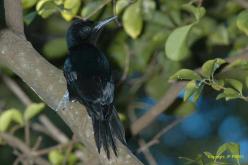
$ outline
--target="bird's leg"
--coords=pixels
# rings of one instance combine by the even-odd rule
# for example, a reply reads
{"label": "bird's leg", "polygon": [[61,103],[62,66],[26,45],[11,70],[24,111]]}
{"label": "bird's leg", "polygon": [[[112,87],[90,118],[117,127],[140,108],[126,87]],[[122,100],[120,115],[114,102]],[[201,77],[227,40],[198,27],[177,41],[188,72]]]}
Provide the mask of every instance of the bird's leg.
{"label": "bird's leg", "polygon": [[62,109],[63,110],[65,110],[67,105],[69,102],[69,91],[68,93],[67,89],[62,99],[60,100],[58,105],[56,109],[54,110],[57,112]]}

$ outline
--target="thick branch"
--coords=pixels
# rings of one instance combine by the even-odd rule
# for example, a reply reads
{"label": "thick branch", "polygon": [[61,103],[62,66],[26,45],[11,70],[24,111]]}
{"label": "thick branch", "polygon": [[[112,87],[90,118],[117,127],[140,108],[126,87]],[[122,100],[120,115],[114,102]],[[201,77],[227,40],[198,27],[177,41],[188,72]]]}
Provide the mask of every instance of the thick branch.
{"label": "thick branch", "polygon": [[8,27],[9,27],[15,32],[20,34],[24,34],[23,19],[22,13],[21,0],[4,0],[5,16],[6,23]]}
{"label": "thick branch", "polygon": [[[23,38],[8,30],[5,30],[0,32],[0,63],[8,67],[23,79],[40,97],[45,103],[53,109],[56,109],[59,102],[63,97],[66,90],[66,86],[64,78],[62,72],[49,63],[43,58],[39,54],[36,50],[34,50],[31,44],[23,39]],[[78,103],[69,103],[65,111],[59,111],[59,114],[77,136],[81,142],[83,142],[88,149],[92,151],[92,156],[99,157],[100,161],[104,164],[141,164],[129,151],[126,147],[119,143],[118,142],[119,150],[119,158],[111,161],[107,160],[105,155],[102,151],[100,156],[98,154],[95,145],[94,138],[91,121],[86,112],[85,107]]]}

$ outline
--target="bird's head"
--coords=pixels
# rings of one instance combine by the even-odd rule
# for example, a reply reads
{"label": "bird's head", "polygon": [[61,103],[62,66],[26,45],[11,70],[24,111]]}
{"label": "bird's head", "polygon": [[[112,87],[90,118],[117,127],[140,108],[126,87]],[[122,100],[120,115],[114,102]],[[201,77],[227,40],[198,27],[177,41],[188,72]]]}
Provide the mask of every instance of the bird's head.
{"label": "bird's head", "polygon": [[92,21],[88,20],[85,20],[77,19],[73,21],[67,32],[67,43],[69,48],[80,45],[80,44],[85,43],[90,43],[95,45],[103,29],[107,24],[116,19],[117,19],[117,16],[113,16],[113,17],[108,18],[96,23]]}

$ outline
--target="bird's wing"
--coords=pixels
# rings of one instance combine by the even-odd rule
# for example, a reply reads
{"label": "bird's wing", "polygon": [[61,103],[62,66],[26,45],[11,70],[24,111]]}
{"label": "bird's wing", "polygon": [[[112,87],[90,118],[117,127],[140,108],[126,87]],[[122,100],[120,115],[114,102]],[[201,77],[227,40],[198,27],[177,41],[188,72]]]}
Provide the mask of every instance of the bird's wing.
{"label": "bird's wing", "polygon": [[113,102],[114,92],[114,85],[112,81],[110,80],[106,80],[105,77],[97,75],[98,76],[93,76],[89,78],[86,79],[82,78],[80,74],[79,73],[77,83],[79,87],[79,89],[78,91],[81,98],[82,98],[86,101],[94,103],[98,103],[102,105],[107,105],[112,103]]}
{"label": "bird's wing", "polygon": [[68,57],[65,61],[64,67],[63,69],[64,75],[66,79],[68,92],[69,92],[69,98],[72,102],[72,100],[77,100],[78,98],[77,90],[78,90],[77,84],[75,83],[77,80],[77,74],[75,70],[74,70],[70,60]]}
{"label": "bird's wing", "polygon": [[104,75],[99,74],[90,76],[91,77],[85,77],[85,75],[79,73],[81,73],[82,72],[76,70],[72,65],[70,60],[69,58],[65,61],[64,68],[64,75],[66,79],[67,83],[67,87],[69,92],[69,95],[71,100],[75,99],[79,101],[85,102],[98,103],[102,105],[108,105],[112,103],[113,102],[114,94],[114,84],[111,78],[109,81]]}

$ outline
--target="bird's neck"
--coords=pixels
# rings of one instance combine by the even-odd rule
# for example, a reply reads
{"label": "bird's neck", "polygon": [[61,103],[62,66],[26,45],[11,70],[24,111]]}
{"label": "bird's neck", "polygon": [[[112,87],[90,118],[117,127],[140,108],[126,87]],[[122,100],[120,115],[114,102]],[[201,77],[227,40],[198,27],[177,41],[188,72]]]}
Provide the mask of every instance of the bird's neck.
{"label": "bird's neck", "polygon": [[89,47],[95,47],[97,46],[89,42],[79,42],[76,44],[74,44],[70,46],[69,44],[69,51],[81,50],[85,48],[86,49]]}

